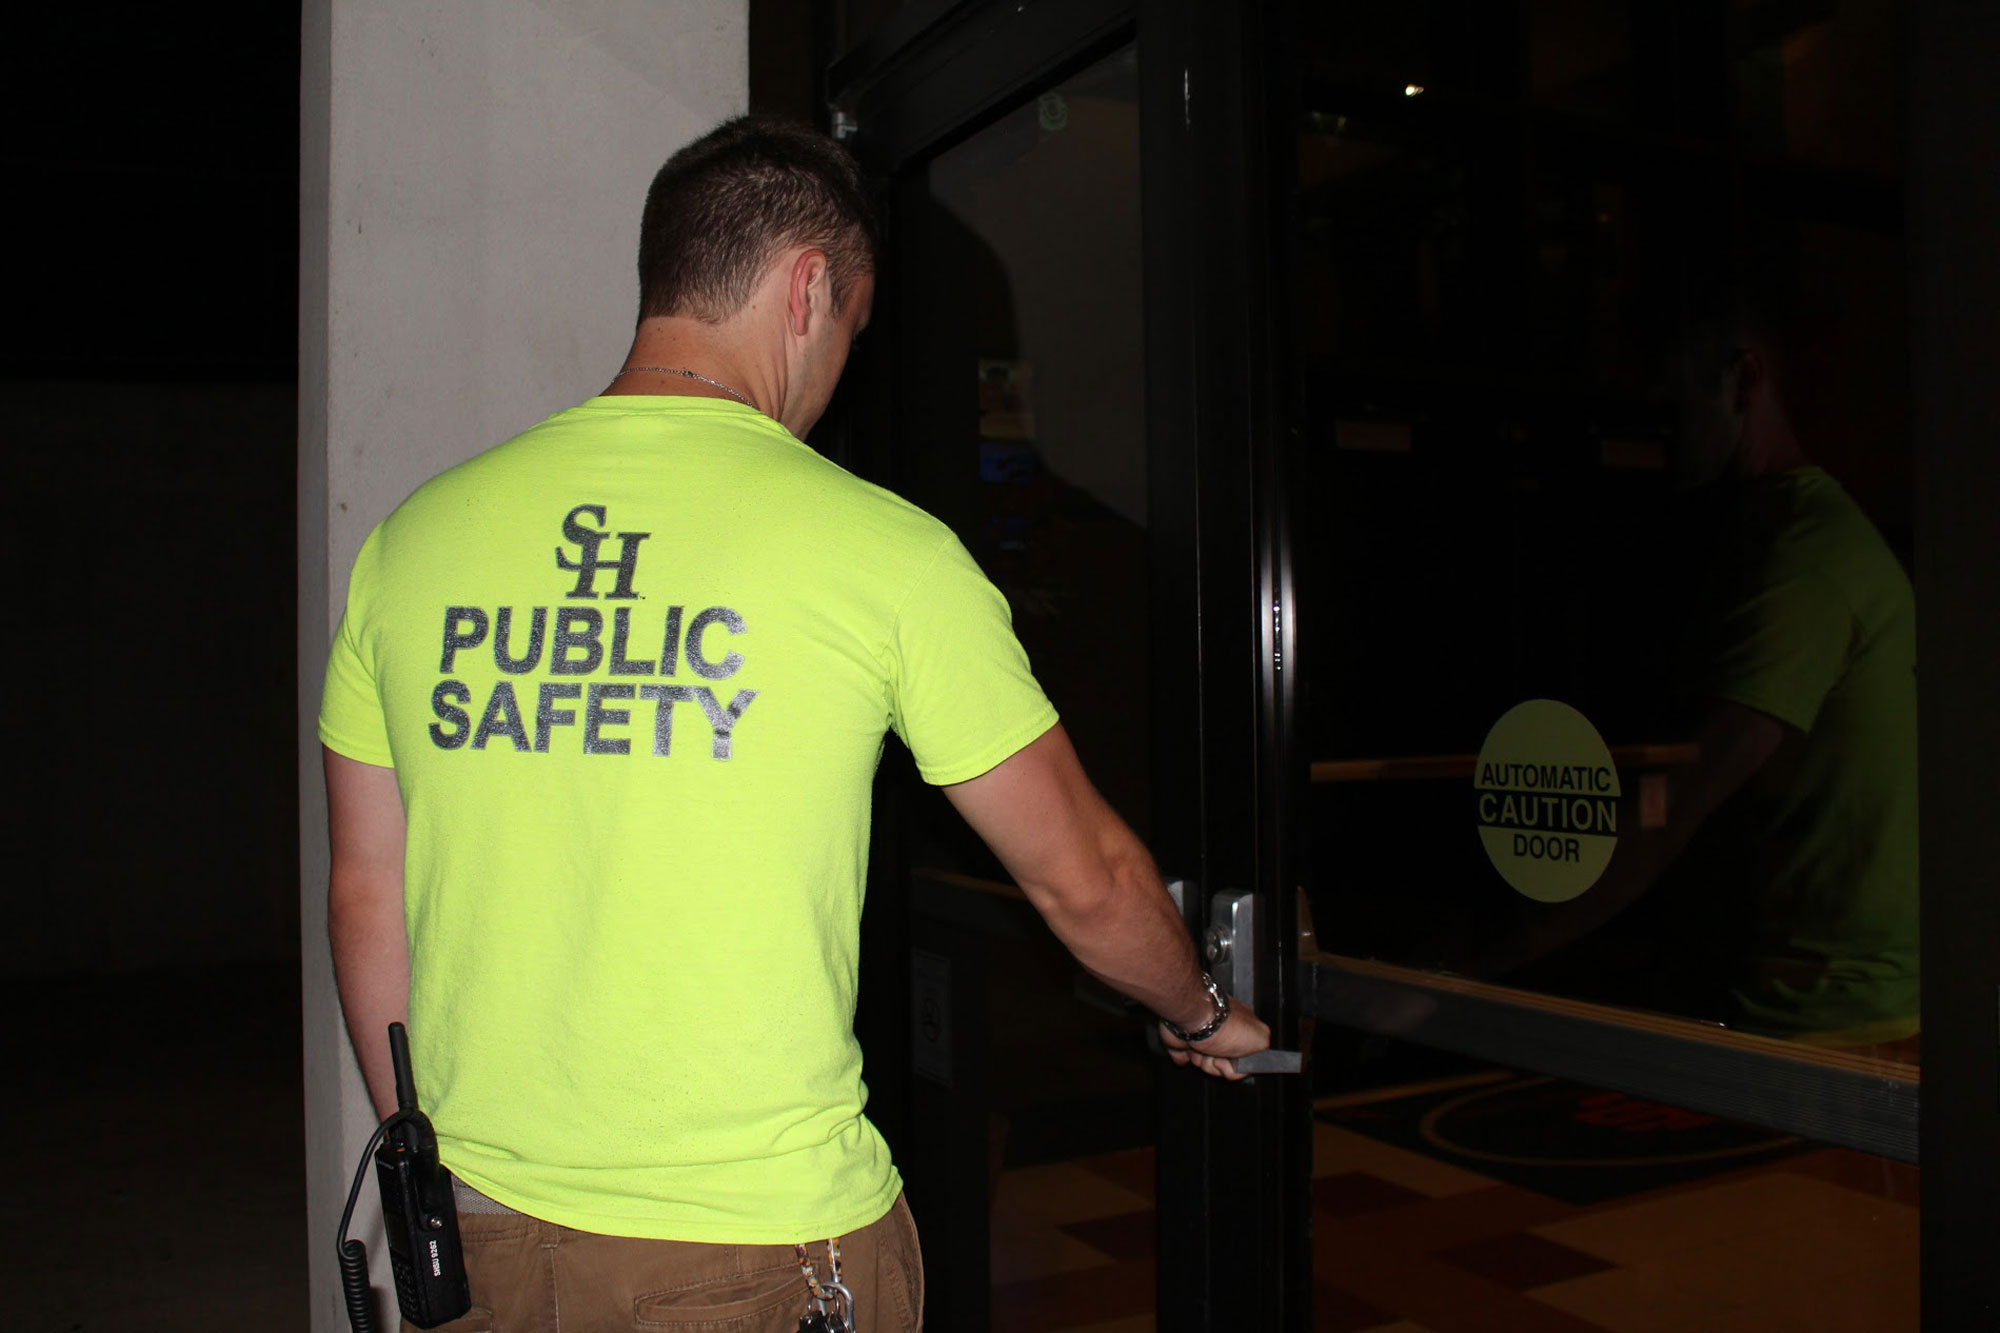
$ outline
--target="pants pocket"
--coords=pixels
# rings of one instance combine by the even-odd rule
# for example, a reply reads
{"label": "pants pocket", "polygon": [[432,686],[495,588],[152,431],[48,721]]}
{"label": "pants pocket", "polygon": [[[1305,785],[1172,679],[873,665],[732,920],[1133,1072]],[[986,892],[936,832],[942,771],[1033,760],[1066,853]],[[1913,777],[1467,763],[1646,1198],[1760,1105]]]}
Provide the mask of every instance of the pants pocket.
{"label": "pants pocket", "polygon": [[711,1278],[691,1285],[639,1295],[633,1302],[633,1322],[638,1330],[685,1330],[696,1333],[795,1333],[799,1319],[811,1307],[810,1291],[797,1267]]}
{"label": "pants pocket", "polygon": [[888,1217],[888,1234],[884,1239],[881,1262],[883,1294],[896,1309],[902,1320],[899,1329],[921,1330],[924,1298],[924,1272],[920,1240],[913,1217],[904,1198],[899,1196]]}

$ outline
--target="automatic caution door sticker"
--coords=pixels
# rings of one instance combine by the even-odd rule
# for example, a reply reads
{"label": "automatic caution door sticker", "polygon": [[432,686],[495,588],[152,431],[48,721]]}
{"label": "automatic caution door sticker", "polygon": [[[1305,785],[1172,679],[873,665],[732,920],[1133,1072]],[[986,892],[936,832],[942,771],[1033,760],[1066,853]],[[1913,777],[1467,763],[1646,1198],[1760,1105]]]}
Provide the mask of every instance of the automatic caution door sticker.
{"label": "automatic caution door sticker", "polygon": [[1493,866],[1514,889],[1537,901],[1552,903],[1571,900],[1589,889],[1602,875],[1616,846],[1619,781],[1609,750],[1589,720],[1574,708],[1555,700],[1539,699],[1522,702],[1503,715],[1487,734],[1475,770],[1475,808],[1480,839]]}

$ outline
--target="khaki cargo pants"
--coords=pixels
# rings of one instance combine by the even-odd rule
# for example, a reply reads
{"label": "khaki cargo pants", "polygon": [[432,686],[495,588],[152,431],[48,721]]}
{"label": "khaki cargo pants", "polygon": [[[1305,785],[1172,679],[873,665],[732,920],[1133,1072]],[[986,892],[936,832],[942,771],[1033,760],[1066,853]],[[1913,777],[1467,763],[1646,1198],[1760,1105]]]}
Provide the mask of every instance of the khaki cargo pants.
{"label": "khaki cargo pants", "polygon": [[[460,1226],[473,1307],[467,1315],[439,1326],[439,1333],[797,1333],[801,1317],[814,1306],[793,1246],[708,1244],[603,1236],[571,1229],[508,1211],[470,1211],[483,1205],[500,1207],[460,1186]],[[843,1282],[856,1296],[856,1333],[914,1333],[922,1327],[923,1274],[918,1235],[906,1203],[900,1196],[888,1214],[865,1229],[839,1238]],[[806,1246],[823,1282],[829,1272],[824,1237]],[[402,1333],[418,1332],[405,1321]]]}

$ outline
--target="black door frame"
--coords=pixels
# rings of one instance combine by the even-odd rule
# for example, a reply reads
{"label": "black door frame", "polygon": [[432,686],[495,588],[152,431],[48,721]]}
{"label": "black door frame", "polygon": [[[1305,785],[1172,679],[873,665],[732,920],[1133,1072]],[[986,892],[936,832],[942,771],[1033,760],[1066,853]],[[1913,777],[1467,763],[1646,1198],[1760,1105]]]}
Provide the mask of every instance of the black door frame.
{"label": "black door frame", "polygon": [[1989,516],[2000,478],[1992,442],[2000,435],[2000,386],[1989,371],[2000,342],[2000,250],[1992,243],[2000,224],[2000,105],[1991,95],[1990,71],[2000,51],[2000,5],[1917,0],[1905,10],[1906,165],[1913,421],[1917,476],[1916,570],[1921,811],[1923,1010],[1948,1020],[1927,1030],[1921,1129],[1925,1145],[1922,1295],[1927,1328],[1999,1327],[2000,1183],[2000,894],[1993,885],[2000,859],[2000,823],[1993,816],[1992,756],[2000,750],[2000,693],[1993,666],[2000,656],[1992,589],[2000,579],[2000,536]]}
{"label": "black door frame", "polygon": [[[1161,513],[1176,503],[1197,546],[1190,559],[1161,565],[1164,577],[1195,576],[1197,586],[1161,589],[1163,606],[1178,595],[1200,622],[1192,646],[1201,659],[1199,767],[1178,775],[1203,806],[1187,827],[1201,830],[1196,893],[1188,898],[1191,925],[1201,928],[1202,896],[1252,894],[1257,928],[1247,947],[1254,960],[1254,1004],[1282,1050],[1300,1048],[1297,893],[1304,874],[1293,818],[1303,805],[1306,757],[1297,747],[1296,640],[1290,542],[1292,444],[1285,427],[1279,299],[1282,233],[1272,213],[1288,192],[1292,152],[1280,141],[1283,57],[1273,6],[1176,4],[1141,6],[1142,146],[1148,258],[1148,330],[1149,420],[1191,423],[1186,474],[1162,478]],[[1310,1324],[1311,1121],[1305,1079],[1263,1075],[1233,1086],[1182,1074],[1162,1086],[1158,1156],[1159,1326],[1163,1333],[1200,1329],[1294,1330]]]}

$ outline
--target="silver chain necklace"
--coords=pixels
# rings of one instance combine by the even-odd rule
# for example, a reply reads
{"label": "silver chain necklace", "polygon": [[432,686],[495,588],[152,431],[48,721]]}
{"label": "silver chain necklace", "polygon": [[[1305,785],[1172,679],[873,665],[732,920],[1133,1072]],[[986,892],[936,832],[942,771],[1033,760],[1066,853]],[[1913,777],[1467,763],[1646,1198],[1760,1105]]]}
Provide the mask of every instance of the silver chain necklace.
{"label": "silver chain necklace", "polygon": [[657,366],[629,366],[622,369],[614,379],[621,378],[631,373],[644,372],[675,374],[688,379],[700,381],[721,390],[743,404],[756,410],[756,405],[745,395],[725,384],[685,368]]}

